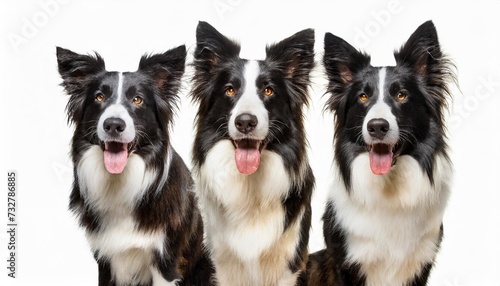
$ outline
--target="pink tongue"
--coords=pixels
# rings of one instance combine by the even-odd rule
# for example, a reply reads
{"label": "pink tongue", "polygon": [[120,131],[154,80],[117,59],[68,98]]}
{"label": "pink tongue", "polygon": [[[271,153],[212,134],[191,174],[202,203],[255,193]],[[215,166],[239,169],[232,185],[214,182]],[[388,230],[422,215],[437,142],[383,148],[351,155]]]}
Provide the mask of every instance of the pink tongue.
{"label": "pink tongue", "polygon": [[258,149],[252,149],[236,148],[235,153],[235,159],[237,167],[240,173],[247,174],[252,174],[257,171],[260,163],[260,153]]}
{"label": "pink tongue", "polygon": [[113,150],[113,152],[106,150],[104,150],[104,163],[106,168],[109,173],[114,174],[118,174],[122,173],[127,163],[128,155],[127,148],[127,144],[123,144],[123,148],[120,150]]}
{"label": "pink tongue", "polygon": [[392,165],[392,160],[393,154],[391,151],[387,153],[377,153],[373,151],[370,151],[369,154],[370,164],[371,170],[374,174],[379,175],[383,175],[388,173],[389,172]]}

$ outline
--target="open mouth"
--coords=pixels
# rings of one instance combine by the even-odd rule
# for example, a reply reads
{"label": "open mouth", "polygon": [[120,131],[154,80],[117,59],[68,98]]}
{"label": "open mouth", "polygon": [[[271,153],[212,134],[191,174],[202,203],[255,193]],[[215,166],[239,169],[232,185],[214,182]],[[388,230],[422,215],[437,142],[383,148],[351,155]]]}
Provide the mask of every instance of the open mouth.
{"label": "open mouth", "polygon": [[377,175],[383,175],[389,173],[390,170],[393,164],[395,164],[396,158],[400,155],[402,148],[402,144],[396,144],[394,145],[381,143],[378,143],[367,146],[369,153],[370,167],[372,172]]}
{"label": "open mouth", "polygon": [[130,143],[126,143],[110,141],[100,143],[103,150],[104,156],[104,161],[105,167],[108,172],[112,174],[118,174],[122,173],[127,163],[129,155],[133,148],[133,145]]}
{"label": "open mouth", "polygon": [[245,174],[252,174],[257,171],[260,164],[260,160],[261,152],[267,144],[267,140],[241,139],[237,140],[232,140],[235,147],[235,161],[238,169],[240,173]]}

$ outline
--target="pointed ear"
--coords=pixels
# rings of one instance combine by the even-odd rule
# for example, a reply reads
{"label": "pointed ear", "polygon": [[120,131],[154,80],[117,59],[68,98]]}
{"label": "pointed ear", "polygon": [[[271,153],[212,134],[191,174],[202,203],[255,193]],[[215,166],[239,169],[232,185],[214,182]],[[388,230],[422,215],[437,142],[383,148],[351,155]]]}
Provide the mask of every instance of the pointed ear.
{"label": "pointed ear", "polygon": [[293,87],[290,90],[290,96],[296,99],[294,102],[302,103],[296,106],[300,108],[303,103],[307,105],[309,100],[308,91],[308,87],[310,84],[310,73],[315,64],[314,57],[314,47],[315,37],[313,29],[305,29],[279,42],[266,47],[266,55],[265,64],[280,71],[284,79],[288,80]]}
{"label": "pointed ear", "polygon": [[406,43],[400,48],[400,50],[394,53],[396,61],[398,65],[406,65],[414,69],[416,73],[424,78],[426,78],[431,70],[431,65],[438,63],[442,56],[435,27],[432,21],[427,21],[417,28],[415,32],[410,37]]}
{"label": "pointed ear", "polygon": [[98,74],[105,71],[105,65],[104,61],[99,54],[96,53],[95,56],[77,54],[69,50],[58,47],[56,47],[56,51],[58,64],[58,70],[63,80],[62,86],[64,87],[68,94],[75,94],[81,92],[89,79]]}
{"label": "pointed ear", "polygon": [[200,21],[197,27],[196,34],[197,45],[194,54],[195,61],[194,62],[195,67],[207,71],[211,71],[215,66],[219,64],[222,59],[227,58],[234,58],[239,56],[240,48],[239,44],[236,43],[223,35],[212,26],[206,22]]}
{"label": "pointed ear", "polygon": [[327,105],[330,110],[337,111],[345,104],[345,97],[343,96],[348,85],[352,82],[354,75],[362,69],[370,65],[370,56],[360,52],[344,40],[330,33],[326,33],[324,41],[324,53],[323,62],[326,72],[329,81],[327,91],[331,96],[327,103]]}
{"label": "pointed ear", "polygon": [[95,56],[77,54],[69,50],[58,47],[56,47],[56,51],[58,66],[58,70],[63,80],[61,84],[70,97],[66,109],[69,122],[77,123],[83,115],[83,106],[86,96],[87,88],[98,75],[105,72],[105,65],[104,61],[99,54],[95,53]]}
{"label": "pointed ear", "polygon": [[309,73],[314,66],[314,46],[315,38],[313,29],[306,29],[295,34],[275,44],[271,45],[266,48],[266,62],[278,62],[283,69],[285,78],[290,79],[309,78]]}
{"label": "pointed ear", "polygon": [[185,70],[186,53],[186,49],[185,45],[182,45],[165,52],[161,54],[145,55],[141,58],[138,70],[146,73],[152,77],[156,86],[163,95],[170,95],[175,96],[180,88],[181,80]]}
{"label": "pointed ear", "polygon": [[[397,65],[409,67],[414,71],[416,75],[420,76],[423,82],[426,90],[424,96],[429,105],[431,111],[439,121],[444,122],[443,110],[447,105],[447,98],[451,97],[450,84],[457,84],[456,71],[456,67],[450,59],[446,55],[442,53],[439,43],[436,29],[432,21],[427,21],[417,28],[400,50],[394,53]],[[444,123],[439,125],[444,127]]]}
{"label": "pointed ear", "polygon": [[344,40],[330,33],[325,33],[324,48],[325,51],[323,61],[328,78],[332,82],[343,85],[349,84],[353,78],[353,74],[370,64],[370,56],[360,52]]}

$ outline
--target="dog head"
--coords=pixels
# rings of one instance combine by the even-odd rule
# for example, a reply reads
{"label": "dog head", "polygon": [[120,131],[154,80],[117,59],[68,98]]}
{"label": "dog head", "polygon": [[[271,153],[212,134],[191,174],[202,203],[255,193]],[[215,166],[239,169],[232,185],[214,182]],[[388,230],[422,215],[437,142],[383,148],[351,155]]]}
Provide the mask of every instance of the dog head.
{"label": "dog head", "polygon": [[[305,30],[266,48],[266,58],[262,60],[247,60],[239,57],[240,46],[220,33],[208,23],[200,22],[197,29],[197,44],[194,64],[195,68],[194,85],[192,93],[193,99],[199,103],[197,122],[198,131],[195,146],[200,146],[194,150],[195,163],[202,164],[206,153],[218,140],[231,140],[234,144],[236,165],[242,174],[253,174],[260,165],[260,154],[264,149],[289,153],[293,157],[295,153],[299,154],[305,139],[303,129],[302,108],[308,101],[309,73],[314,65],[314,30]],[[281,145],[289,148],[277,148]]]}
{"label": "dog head", "polygon": [[73,159],[78,159],[82,152],[94,144],[102,147],[105,167],[109,172],[115,174],[121,173],[125,167],[129,154],[135,153],[143,157],[148,164],[160,164],[153,154],[158,154],[159,148],[164,148],[169,144],[168,129],[172,118],[181,78],[184,72],[186,52],[184,45],[163,53],[142,57],[137,72],[106,72],[104,60],[97,54],[94,56],[78,54],[66,49],[57,47],[58,70],[63,80],[62,85],[70,97],[67,107],[68,120],[75,125],[75,132],[73,138]]}
{"label": "dog head", "polygon": [[443,114],[449,94],[448,83],[453,76],[450,63],[441,52],[436,30],[432,22],[428,21],[417,28],[406,43],[395,54],[396,66],[374,67],[370,65],[370,57],[358,51],[344,40],[329,33],[325,35],[325,44],[324,64],[329,81],[328,90],[330,97],[326,107],[335,113],[335,149],[337,161],[343,164],[349,164],[360,153],[369,152],[371,172],[380,175],[387,174],[400,155],[412,155],[427,172],[432,168],[431,153],[445,148],[445,128]]}

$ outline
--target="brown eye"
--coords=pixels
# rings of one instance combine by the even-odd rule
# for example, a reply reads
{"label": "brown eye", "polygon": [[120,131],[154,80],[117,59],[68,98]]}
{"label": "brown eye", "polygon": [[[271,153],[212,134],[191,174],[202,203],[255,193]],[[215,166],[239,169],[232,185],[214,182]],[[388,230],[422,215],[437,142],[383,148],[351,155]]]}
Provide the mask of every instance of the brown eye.
{"label": "brown eye", "polygon": [[137,105],[141,105],[143,102],[143,98],[139,96],[137,96],[133,98],[133,103]]}
{"label": "brown eye", "polygon": [[235,89],[231,86],[230,86],[226,88],[225,93],[226,95],[230,97],[234,95],[235,93]]}
{"label": "brown eye", "polygon": [[268,87],[267,86],[264,90],[264,95],[266,96],[270,96],[274,94],[274,90],[272,88]]}
{"label": "brown eye", "polygon": [[407,95],[401,92],[400,92],[396,95],[396,99],[399,101],[403,101],[406,100],[407,96]]}
{"label": "brown eye", "polygon": [[359,95],[359,98],[361,102],[365,102],[369,99],[367,95],[363,93],[364,94]]}
{"label": "brown eye", "polygon": [[95,98],[98,102],[101,102],[105,100],[105,96],[101,93],[98,93]]}

